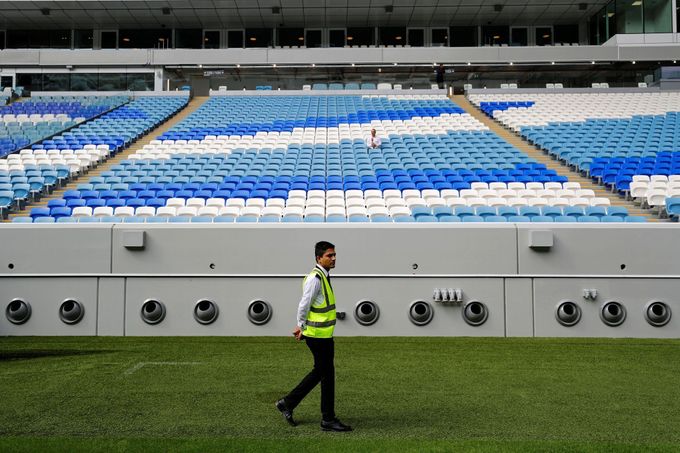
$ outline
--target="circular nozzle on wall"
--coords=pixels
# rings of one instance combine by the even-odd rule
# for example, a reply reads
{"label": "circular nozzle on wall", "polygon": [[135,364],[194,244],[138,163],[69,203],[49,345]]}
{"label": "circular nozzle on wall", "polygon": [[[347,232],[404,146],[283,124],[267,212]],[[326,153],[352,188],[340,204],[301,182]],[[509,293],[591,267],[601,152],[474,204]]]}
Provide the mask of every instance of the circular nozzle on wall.
{"label": "circular nozzle on wall", "polygon": [[213,302],[209,300],[204,299],[197,302],[194,308],[193,315],[195,320],[199,323],[205,325],[213,323],[217,319],[219,311],[217,305]]}
{"label": "circular nozzle on wall", "polygon": [[27,322],[31,315],[31,307],[29,303],[21,299],[16,298],[12,300],[7,306],[6,311],[6,316],[9,321],[14,324],[19,325]]}
{"label": "circular nozzle on wall", "polygon": [[600,316],[602,320],[606,325],[614,327],[621,325],[624,321],[626,317],[626,312],[625,307],[621,304],[615,301],[611,301],[604,304],[600,312]]}
{"label": "circular nozzle on wall", "polygon": [[374,324],[378,320],[379,316],[379,308],[374,302],[366,300],[362,300],[356,304],[354,312],[354,316],[357,322],[362,325],[366,326]]}
{"label": "circular nozzle on wall", "polygon": [[81,303],[75,300],[71,299],[66,299],[61,305],[59,309],[59,317],[61,321],[69,325],[76,324],[83,318],[84,314],[84,308]]}
{"label": "circular nozzle on wall", "polygon": [[470,301],[464,306],[463,313],[463,317],[466,323],[472,326],[479,326],[483,324],[487,320],[488,316],[488,310],[485,304],[481,302],[477,301]]}
{"label": "circular nozzle on wall", "polygon": [[559,304],[556,310],[556,318],[559,323],[564,326],[569,327],[576,325],[580,321],[582,313],[580,307],[572,301],[566,301]]}
{"label": "circular nozzle on wall", "polygon": [[164,318],[166,314],[166,310],[164,304],[158,300],[149,299],[144,302],[141,309],[141,316],[144,321],[148,324],[152,325],[160,323]]}
{"label": "circular nozzle on wall", "polygon": [[409,310],[409,318],[415,325],[422,326],[428,324],[432,319],[434,315],[434,311],[429,303],[424,301],[415,301],[411,303]]}
{"label": "circular nozzle on wall", "polygon": [[262,325],[266,323],[271,319],[272,313],[272,309],[269,303],[265,301],[261,300],[255,300],[249,303],[248,310],[248,319],[253,323],[257,325]]}
{"label": "circular nozzle on wall", "polygon": [[661,327],[665,325],[670,321],[671,317],[671,310],[669,306],[665,303],[660,301],[650,301],[645,307],[644,315],[647,322],[651,325],[655,327]]}

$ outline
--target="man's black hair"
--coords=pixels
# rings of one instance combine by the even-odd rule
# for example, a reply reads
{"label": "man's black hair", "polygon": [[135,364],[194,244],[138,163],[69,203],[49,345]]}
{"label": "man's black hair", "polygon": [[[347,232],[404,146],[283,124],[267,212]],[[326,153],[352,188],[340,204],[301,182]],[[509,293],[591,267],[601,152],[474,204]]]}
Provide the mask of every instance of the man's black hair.
{"label": "man's black hair", "polygon": [[327,250],[335,247],[332,243],[325,241],[320,241],[315,244],[315,257],[318,258],[322,257]]}

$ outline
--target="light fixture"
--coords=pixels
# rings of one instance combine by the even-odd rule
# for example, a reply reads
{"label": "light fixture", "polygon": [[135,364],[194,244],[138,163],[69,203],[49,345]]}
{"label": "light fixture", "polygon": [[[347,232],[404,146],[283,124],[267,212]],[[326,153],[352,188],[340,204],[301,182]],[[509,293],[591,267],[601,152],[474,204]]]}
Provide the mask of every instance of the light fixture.
{"label": "light fixture", "polygon": [[636,61],[632,61],[632,64],[636,64]]}
{"label": "light fixture", "polygon": [[352,63],[351,66],[354,67],[355,67],[355,63]]}
{"label": "light fixture", "polygon": [[500,39],[500,35],[494,35],[493,38],[495,40]]}
{"label": "light fixture", "polygon": [[511,65],[515,64],[513,62],[509,62],[509,65],[513,66]]}
{"label": "light fixture", "polygon": [[170,15],[171,13],[171,8],[167,7],[163,7],[162,10],[161,9],[163,15]]}
{"label": "light fixture", "polygon": [[275,64],[274,64],[271,66],[275,68],[278,66]]}
{"label": "light fixture", "polygon": [[351,36],[347,36],[347,41],[352,41],[353,39],[353,37]]}
{"label": "light fixture", "polygon": [[555,65],[555,62],[553,61],[550,63],[553,65]]}
{"label": "light fixture", "polygon": [[612,17],[616,14],[613,12],[608,12],[607,15],[610,19]]}
{"label": "light fixture", "polygon": [[594,66],[595,62],[596,61],[591,61],[591,65],[592,63]]}
{"label": "light fixture", "polygon": [[121,41],[126,42],[130,42],[130,38],[125,37],[121,39],[123,40]]}
{"label": "light fixture", "polygon": [[395,40],[402,40],[402,36],[397,36],[396,35]]}
{"label": "light fixture", "polygon": [[202,64],[198,64],[198,68],[202,68],[203,67]]}
{"label": "light fixture", "polygon": [[677,61],[675,60],[673,60],[673,62],[675,65]]}
{"label": "light fixture", "polygon": [[471,66],[471,62],[469,62],[468,61],[467,66]]}
{"label": "light fixture", "polygon": [[258,39],[255,37],[250,37],[249,40],[252,42],[254,42]]}
{"label": "light fixture", "polygon": [[379,73],[382,72],[382,68],[378,68],[378,71]]}
{"label": "light fixture", "polygon": [[550,38],[550,35],[549,34],[545,34],[542,36],[545,40],[546,39]]}
{"label": "light fixture", "polygon": [[642,1],[640,0],[636,0],[632,2],[631,6],[640,6],[642,5]]}
{"label": "light fixture", "polygon": [[50,15],[51,10],[48,8],[43,8],[39,11],[41,11],[41,14],[46,16]]}
{"label": "light fixture", "polygon": [[236,67],[239,68],[240,68],[240,64],[237,64]]}
{"label": "light fixture", "polygon": [[313,64],[310,66],[315,67],[315,63],[311,63]]}
{"label": "light fixture", "polygon": [[395,62],[395,63],[392,64],[395,66],[397,66],[399,64]]}
{"label": "light fixture", "polygon": [[304,41],[304,37],[300,36],[302,37],[298,37],[298,41]]}

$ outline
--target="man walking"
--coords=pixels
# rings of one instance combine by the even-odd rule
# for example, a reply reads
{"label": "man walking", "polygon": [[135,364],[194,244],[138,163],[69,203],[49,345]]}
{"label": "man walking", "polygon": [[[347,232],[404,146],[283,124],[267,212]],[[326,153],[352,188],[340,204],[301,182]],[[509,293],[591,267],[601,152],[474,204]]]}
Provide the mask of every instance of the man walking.
{"label": "man walking", "polygon": [[336,257],[335,246],[328,242],[322,241],[315,245],[316,266],[307,276],[303,283],[303,294],[298,307],[298,319],[293,334],[299,342],[304,339],[314,358],[314,367],[290,393],[275,403],[276,407],[283,415],[287,422],[293,426],[298,425],[293,418],[293,411],[310,391],[320,382],[321,386],[321,429],[325,431],[337,431],[341,432],[352,431],[351,427],[342,423],[336,418],[334,408],[335,386],[334,357],[334,345],[333,334],[336,321],[335,299],[330,279],[329,270],[335,267]]}

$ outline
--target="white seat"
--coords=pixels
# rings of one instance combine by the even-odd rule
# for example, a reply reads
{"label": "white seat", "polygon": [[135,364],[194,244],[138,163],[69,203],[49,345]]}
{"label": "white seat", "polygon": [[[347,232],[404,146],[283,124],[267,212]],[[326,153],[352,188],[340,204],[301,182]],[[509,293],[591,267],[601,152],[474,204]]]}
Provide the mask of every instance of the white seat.
{"label": "white seat", "polygon": [[233,205],[234,206],[226,206],[219,208],[218,215],[221,216],[233,216],[235,217],[239,215],[242,207]]}
{"label": "white seat", "polygon": [[591,205],[589,199],[585,198],[573,198],[571,199],[570,200],[570,205],[572,206],[576,206],[587,207]]}
{"label": "white seat", "polygon": [[397,216],[404,215],[408,216],[411,215],[411,211],[408,207],[402,206],[391,206],[388,211],[392,217]]}
{"label": "white seat", "polygon": [[180,207],[185,206],[185,200],[182,198],[171,198],[166,201],[166,206],[176,207]]}
{"label": "white seat", "polygon": [[155,208],[151,206],[139,206],[141,207],[137,207],[135,211],[135,215],[139,217],[146,217],[155,216],[156,212]]}
{"label": "white seat", "polygon": [[118,217],[129,217],[134,216],[134,208],[130,206],[119,206],[121,207],[116,207],[114,211],[114,215]]}
{"label": "white seat", "polygon": [[534,198],[529,198],[528,197],[527,202],[529,206],[547,206],[548,204],[548,199],[546,198],[542,198],[536,197]]}
{"label": "white seat", "polygon": [[81,206],[73,208],[71,216],[74,217],[88,217],[92,216],[93,210],[91,207],[84,206]]}
{"label": "white seat", "polygon": [[607,198],[599,197],[593,197],[595,198],[585,199],[590,201],[590,205],[593,206],[609,206],[611,205],[611,201]]}
{"label": "white seat", "polygon": [[283,216],[292,215],[302,216],[304,212],[304,211],[303,207],[299,206],[288,206],[283,209],[282,214]]}
{"label": "white seat", "polygon": [[246,206],[241,209],[240,215],[243,216],[252,216],[259,217],[261,212],[262,207],[256,206]]}
{"label": "white seat", "polygon": [[241,198],[230,198],[226,200],[225,206],[235,206],[241,208],[245,206],[245,200]]}
{"label": "white seat", "polygon": [[205,206],[210,207],[215,207],[219,208],[225,206],[225,200],[221,198],[210,198],[206,200],[205,205]]}
{"label": "white seat", "polygon": [[172,217],[176,216],[176,208],[172,206],[161,206],[163,207],[158,207],[156,211],[156,216],[163,217]]}
{"label": "white seat", "polygon": [[219,207],[215,206],[203,206],[205,207],[200,207],[198,210],[198,216],[203,216],[216,217],[219,213]]}
{"label": "white seat", "polygon": [[181,207],[177,208],[177,216],[184,216],[193,217],[197,215],[198,208],[191,206],[183,206],[185,207]]}
{"label": "white seat", "polygon": [[665,205],[666,194],[665,190],[655,189],[651,189],[647,191],[646,198],[647,205],[651,208],[658,208]]}
{"label": "white seat", "polygon": [[282,209],[285,207],[285,200],[281,198],[270,198],[266,200],[265,206],[268,207],[278,207]]}
{"label": "white seat", "polygon": [[111,207],[107,206],[99,206],[101,207],[96,207],[93,212],[94,217],[99,217],[112,216],[114,211],[115,210]]}
{"label": "white seat", "polygon": [[205,206],[205,200],[201,198],[190,198],[186,200],[186,206],[190,206],[198,208]]}

